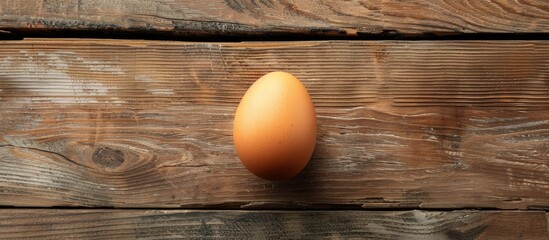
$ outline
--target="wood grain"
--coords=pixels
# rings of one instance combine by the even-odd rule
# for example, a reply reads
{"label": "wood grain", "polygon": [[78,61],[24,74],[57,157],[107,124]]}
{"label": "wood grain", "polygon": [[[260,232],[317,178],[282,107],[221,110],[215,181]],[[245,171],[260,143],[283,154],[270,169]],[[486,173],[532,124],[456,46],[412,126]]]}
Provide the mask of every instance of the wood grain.
{"label": "wood grain", "polygon": [[104,0],[88,1],[66,0],[22,0],[20,1],[1,1],[0,6],[0,29],[17,32],[50,30],[89,31],[118,33],[125,32],[142,34],[179,35],[193,36],[200,35],[257,35],[274,34],[316,36],[343,36],[352,37],[374,34],[402,34],[406,35],[476,33],[549,33],[549,2],[545,0],[508,1],[504,0],[469,1],[453,0],[413,0],[409,1],[361,0],[342,1],[336,0],[293,1],[281,0],[217,0],[213,1],[171,0],[136,0],[116,1]]}
{"label": "wood grain", "polygon": [[43,239],[157,239],[179,238],[192,239],[214,238],[233,239],[358,239],[479,239],[515,239],[544,240],[549,238],[544,212],[460,211],[446,212],[410,211],[397,212],[383,211],[234,211],[158,210],[71,210],[41,209],[2,209],[0,213],[0,239],[38,238]]}
{"label": "wood grain", "polygon": [[[300,208],[466,208],[549,209],[549,44],[545,41],[367,41],[208,43],[193,43],[158,41],[32,39],[21,41],[5,41],[0,43],[0,146],[0,205],[27,206],[82,206],[277,209]],[[270,182],[253,177],[239,162],[232,144],[232,119],[239,100],[253,81],[267,72],[276,70],[288,71],[299,77],[310,91],[317,110],[319,135],[313,159],[302,174],[287,182]]]}

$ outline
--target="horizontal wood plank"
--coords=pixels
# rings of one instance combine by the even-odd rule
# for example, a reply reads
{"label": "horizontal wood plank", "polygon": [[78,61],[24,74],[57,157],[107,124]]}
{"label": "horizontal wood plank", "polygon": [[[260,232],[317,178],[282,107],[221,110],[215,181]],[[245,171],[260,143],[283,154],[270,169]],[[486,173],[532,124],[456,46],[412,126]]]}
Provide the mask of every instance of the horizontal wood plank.
{"label": "horizontal wood plank", "polygon": [[549,2],[545,0],[512,1],[500,0],[481,1],[437,0],[388,1],[380,0],[358,1],[321,0],[307,1],[266,0],[217,0],[213,1],[171,0],[137,0],[115,1],[104,0],[92,1],[62,0],[21,0],[21,1],[0,1],[0,29],[17,32],[26,31],[55,30],[86,30],[117,33],[124,32],[193,36],[200,35],[253,35],[276,34],[345,36],[351,37],[372,34],[401,34],[410,35],[433,34],[478,33],[549,33]]}
{"label": "horizontal wood plank", "polygon": [[158,210],[75,210],[35,209],[2,209],[0,213],[0,239],[38,238],[43,239],[160,239],[177,238],[194,239],[213,238],[236,239],[293,239],[297,238],[362,239],[512,239],[544,240],[549,238],[544,212],[461,211],[445,212],[407,211],[400,212],[380,211],[234,211]]}
{"label": "horizontal wood plank", "polygon": [[[0,147],[0,205],[29,206],[202,207],[246,208],[460,208],[549,209],[549,45],[547,41],[366,41],[211,43],[192,43],[156,41],[34,39],[21,41],[5,41],[0,44]],[[237,103],[251,83],[266,72],[276,70],[288,71],[300,78],[309,90],[316,106],[319,132],[314,157],[303,173],[290,181],[270,182],[256,178],[240,164],[232,144],[232,122]]]}

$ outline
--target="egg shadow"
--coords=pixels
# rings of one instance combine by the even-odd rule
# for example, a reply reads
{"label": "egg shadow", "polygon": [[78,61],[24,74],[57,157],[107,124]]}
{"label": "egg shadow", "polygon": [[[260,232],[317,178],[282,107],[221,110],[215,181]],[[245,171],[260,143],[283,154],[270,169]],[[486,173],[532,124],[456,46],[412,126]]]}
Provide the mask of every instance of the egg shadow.
{"label": "egg shadow", "polygon": [[264,198],[269,199],[266,208],[287,209],[307,209],[324,208],[329,205],[323,197],[323,192],[330,191],[324,186],[329,180],[329,172],[327,172],[327,163],[330,159],[326,158],[326,148],[321,144],[317,144],[310,160],[302,172],[290,179],[282,181],[270,181],[264,180],[263,184],[273,187],[268,191],[264,192]]}

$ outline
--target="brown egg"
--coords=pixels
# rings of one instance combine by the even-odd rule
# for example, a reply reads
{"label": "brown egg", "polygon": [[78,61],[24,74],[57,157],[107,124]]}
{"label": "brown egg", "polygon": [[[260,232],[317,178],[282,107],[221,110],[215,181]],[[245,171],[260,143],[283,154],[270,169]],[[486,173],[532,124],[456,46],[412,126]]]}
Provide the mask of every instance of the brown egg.
{"label": "brown egg", "polygon": [[258,79],[246,92],[237,108],[234,121],[233,138],[236,151],[241,161],[247,169],[257,176],[269,180],[285,180],[297,175],[307,164],[312,155],[316,140],[316,114],[311,98],[302,83],[291,74],[283,72],[271,72]]}

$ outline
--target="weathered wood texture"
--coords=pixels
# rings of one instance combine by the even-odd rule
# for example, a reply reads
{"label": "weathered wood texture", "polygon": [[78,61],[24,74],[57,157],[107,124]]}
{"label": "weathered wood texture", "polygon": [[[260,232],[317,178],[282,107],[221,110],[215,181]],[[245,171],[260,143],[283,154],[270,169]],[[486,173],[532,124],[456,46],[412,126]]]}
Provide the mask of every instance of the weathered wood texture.
{"label": "weathered wood texture", "polygon": [[[435,208],[492,207],[506,209],[549,209],[549,45],[547,41],[484,41],[400,42],[396,41],[228,43],[196,43],[107,40],[38,40],[6,41],[0,44],[0,146],[0,205],[33,206],[69,205],[74,206],[159,207],[291,208],[399,208]],[[238,101],[253,81],[273,69],[293,72],[309,89],[317,109],[319,135],[313,159],[302,174],[287,182],[270,182],[256,178],[240,164],[232,144],[232,121]]]}
{"label": "weathered wood texture", "polygon": [[236,239],[316,239],[320,238],[341,239],[479,239],[512,239],[545,240],[549,238],[545,213],[536,211],[525,212],[476,211],[431,212],[419,211],[390,212],[369,211],[234,211],[136,210],[62,210],[46,209],[14,210],[2,209],[0,213],[0,239],[17,239],[21,238],[44,239],[160,239],[174,238],[195,239],[211,238]]}
{"label": "weathered wood texture", "polygon": [[512,1],[504,0],[471,1],[453,0],[426,0],[396,1],[374,0],[362,1],[316,0],[312,1],[262,0],[217,0],[211,1],[175,0],[133,0],[117,1],[103,0],[89,1],[67,0],[21,0],[21,1],[0,1],[0,29],[13,31],[30,30],[93,30],[117,32],[133,32],[159,34],[194,35],[198,34],[215,35],[262,35],[266,33],[278,34],[353,36],[368,34],[398,33],[411,35],[424,34],[489,33],[549,33],[549,2],[545,0]]}

